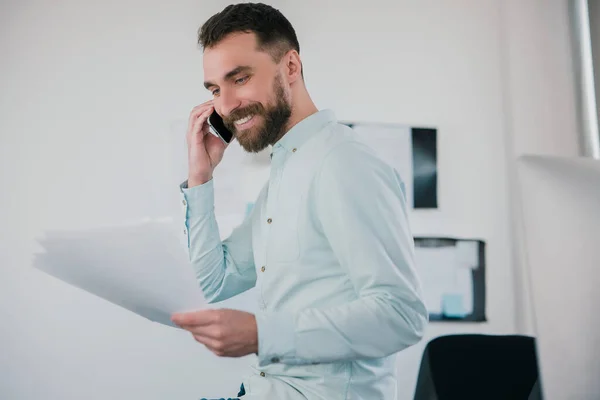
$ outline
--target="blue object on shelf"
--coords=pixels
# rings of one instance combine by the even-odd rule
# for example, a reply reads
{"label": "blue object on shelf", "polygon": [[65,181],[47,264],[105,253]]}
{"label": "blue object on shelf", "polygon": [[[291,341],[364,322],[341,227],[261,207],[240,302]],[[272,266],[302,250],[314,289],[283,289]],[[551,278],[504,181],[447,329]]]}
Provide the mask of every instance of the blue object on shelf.
{"label": "blue object on shelf", "polygon": [[462,294],[444,294],[442,297],[442,313],[445,317],[452,318],[461,318],[466,316],[467,314],[463,304],[463,298]]}

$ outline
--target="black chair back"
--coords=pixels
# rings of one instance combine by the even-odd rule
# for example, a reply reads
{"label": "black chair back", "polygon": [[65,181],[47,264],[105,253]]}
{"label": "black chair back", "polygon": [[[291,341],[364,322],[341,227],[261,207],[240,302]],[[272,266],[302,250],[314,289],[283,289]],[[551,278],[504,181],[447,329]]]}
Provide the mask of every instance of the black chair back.
{"label": "black chair back", "polygon": [[538,379],[538,369],[534,338],[520,335],[493,335],[467,334],[465,335],[451,335],[435,338],[427,344],[422,359],[414,399],[415,400],[528,400]]}

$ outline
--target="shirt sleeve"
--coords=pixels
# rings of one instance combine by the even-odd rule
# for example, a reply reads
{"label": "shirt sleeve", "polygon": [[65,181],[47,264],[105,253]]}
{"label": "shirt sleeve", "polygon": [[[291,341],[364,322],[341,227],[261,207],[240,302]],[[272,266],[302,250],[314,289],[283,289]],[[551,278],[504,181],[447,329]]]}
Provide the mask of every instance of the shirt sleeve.
{"label": "shirt sleeve", "polygon": [[270,363],[303,364],[386,357],[420,341],[428,321],[428,313],[423,300],[421,285],[416,273],[414,257],[414,239],[409,228],[404,184],[396,171],[377,157],[369,147],[357,142],[347,142],[334,149],[325,159],[316,181],[316,199],[315,210],[323,232],[340,264],[346,271],[356,291],[357,299],[338,307],[305,309],[294,313],[284,312],[258,313],[257,320],[259,335],[259,365],[263,366]]}
{"label": "shirt sleeve", "polygon": [[221,242],[219,230],[214,211],[214,181],[212,180],[188,189],[187,180],[180,185],[185,211],[185,231],[187,238],[189,258],[197,279],[206,299],[210,303],[222,301],[241,293],[255,286],[256,280],[256,274],[253,257],[251,217],[247,217],[240,226],[234,229],[230,236]]}

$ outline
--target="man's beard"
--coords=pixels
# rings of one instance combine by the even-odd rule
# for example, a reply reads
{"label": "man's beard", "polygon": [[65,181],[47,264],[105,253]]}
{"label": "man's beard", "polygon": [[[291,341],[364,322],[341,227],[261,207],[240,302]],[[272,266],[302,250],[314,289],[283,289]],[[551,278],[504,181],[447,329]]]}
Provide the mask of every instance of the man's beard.
{"label": "man's beard", "polygon": [[[254,103],[244,108],[233,111],[224,121],[226,127],[233,132],[240,145],[248,152],[258,153],[268,146],[273,144],[283,136],[292,113],[291,106],[286,102],[284,90],[280,75],[274,81],[275,104],[265,109],[261,103]],[[255,125],[246,130],[239,132],[234,122],[249,115],[263,118],[262,126]]]}

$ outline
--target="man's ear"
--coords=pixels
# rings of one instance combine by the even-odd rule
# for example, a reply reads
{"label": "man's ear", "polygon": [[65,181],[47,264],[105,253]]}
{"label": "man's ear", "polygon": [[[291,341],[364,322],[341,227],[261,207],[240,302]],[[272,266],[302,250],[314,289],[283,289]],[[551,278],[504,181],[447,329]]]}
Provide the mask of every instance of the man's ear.
{"label": "man's ear", "polygon": [[290,50],[286,56],[286,72],[288,80],[290,84],[302,78],[302,65],[301,60],[299,54],[296,50]]}

